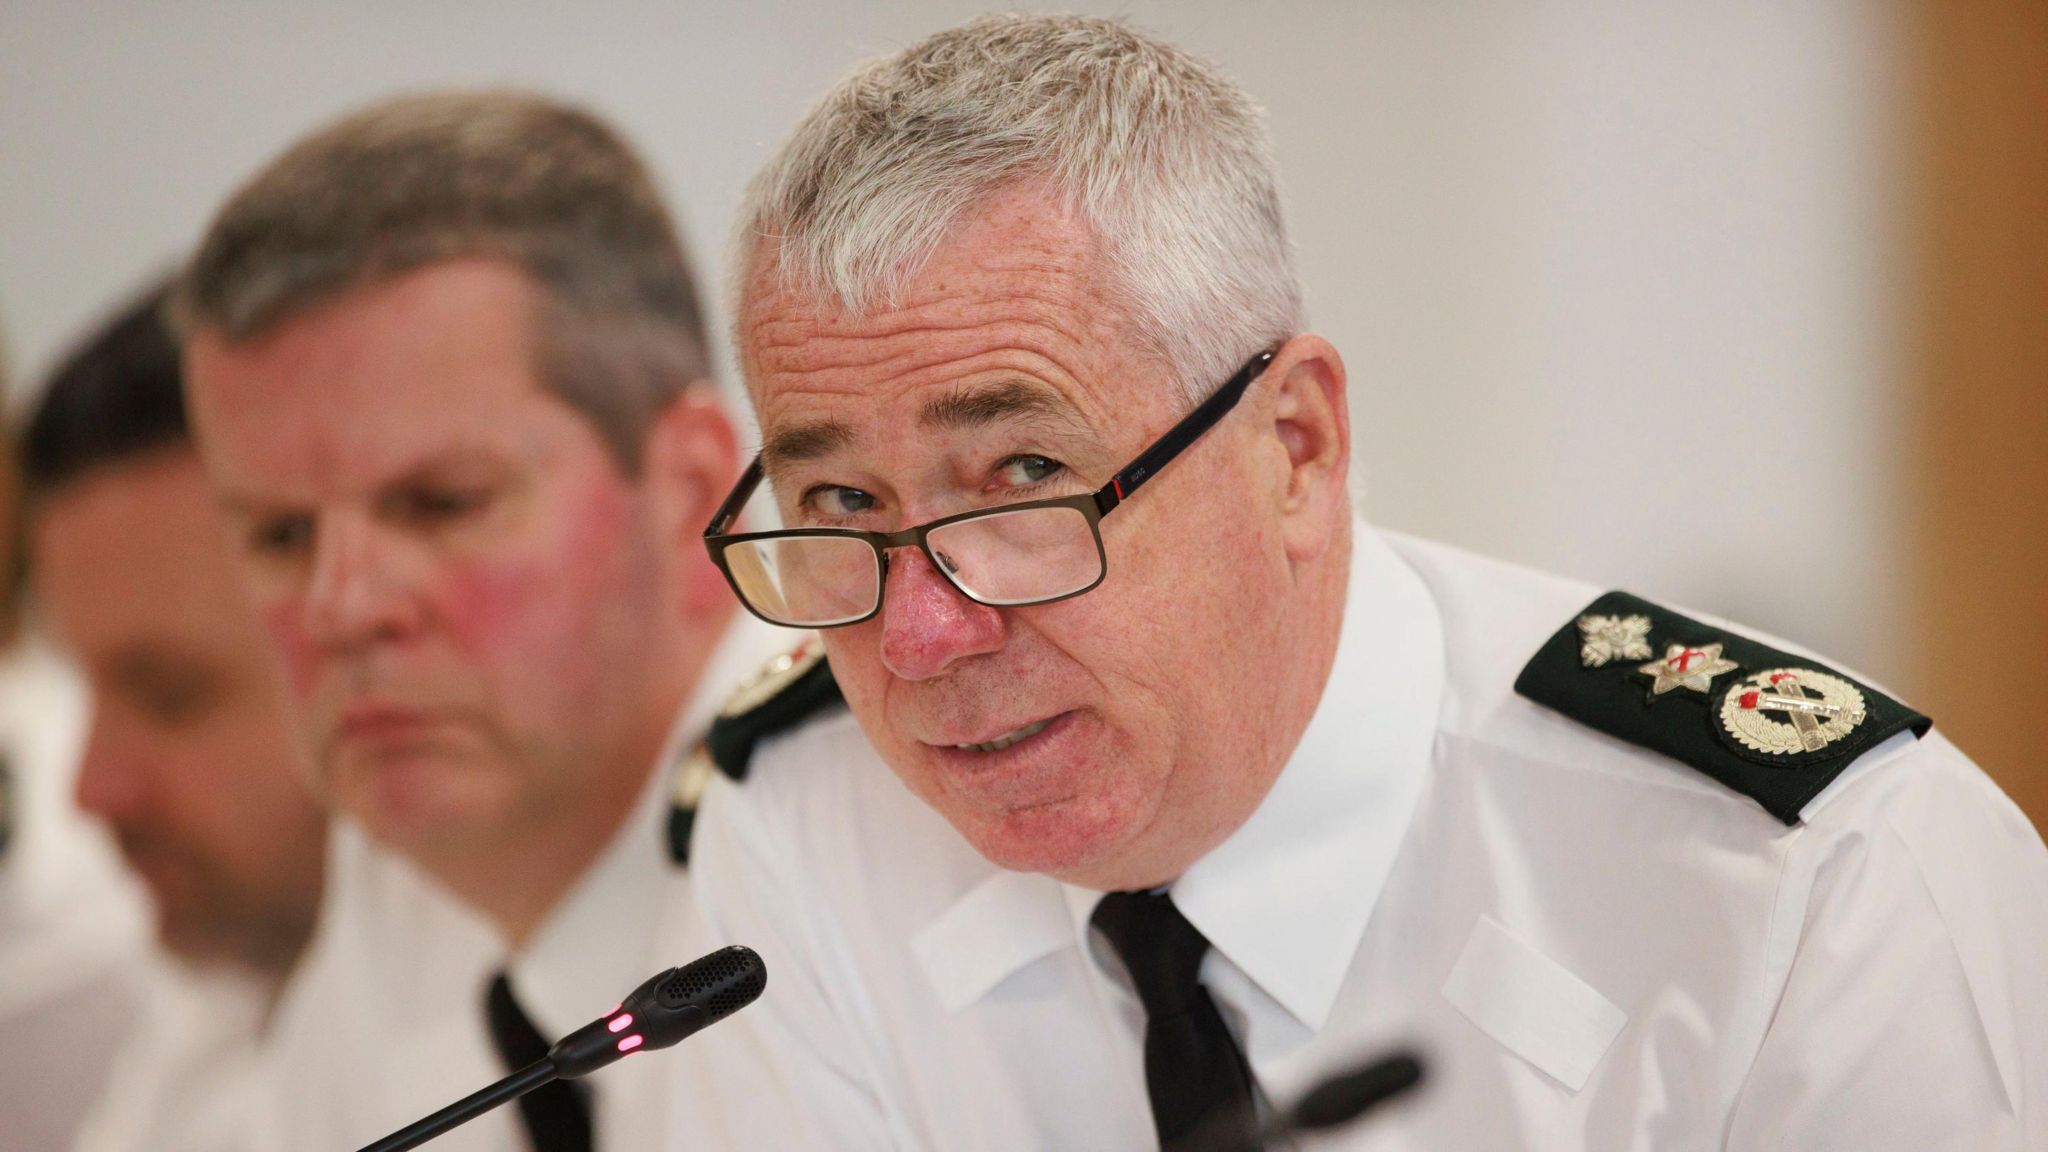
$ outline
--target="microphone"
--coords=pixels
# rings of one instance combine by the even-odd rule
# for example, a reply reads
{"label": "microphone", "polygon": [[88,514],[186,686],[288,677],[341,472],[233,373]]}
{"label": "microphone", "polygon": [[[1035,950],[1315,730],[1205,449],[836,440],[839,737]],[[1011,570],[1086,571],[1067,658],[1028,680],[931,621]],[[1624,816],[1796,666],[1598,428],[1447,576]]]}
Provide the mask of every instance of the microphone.
{"label": "microphone", "polygon": [[1347,1124],[1382,1104],[1418,1087],[1423,1078],[1423,1066],[1416,1056],[1403,1052],[1385,1057],[1324,1080],[1304,1096],[1283,1119],[1285,1125],[1278,1131],[1260,1134],[1269,1143],[1276,1136],[1292,1132],[1325,1130]]}
{"label": "microphone", "polygon": [[579,1079],[637,1052],[667,1048],[755,1001],[766,987],[766,968],[758,953],[743,946],[729,946],[647,980],[605,1015],[557,1040],[543,1059],[364,1148],[359,1152],[403,1152],[555,1079]]}
{"label": "microphone", "polygon": [[1188,1147],[1199,1152],[1249,1152],[1270,1147],[1298,1133],[1322,1131],[1343,1126],[1420,1085],[1425,1073],[1419,1057],[1404,1050],[1380,1057],[1321,1080],[1291,1108],[1268,1117],[1255,1131],[1246,1132],[1228,1116],[1204,1126]]}

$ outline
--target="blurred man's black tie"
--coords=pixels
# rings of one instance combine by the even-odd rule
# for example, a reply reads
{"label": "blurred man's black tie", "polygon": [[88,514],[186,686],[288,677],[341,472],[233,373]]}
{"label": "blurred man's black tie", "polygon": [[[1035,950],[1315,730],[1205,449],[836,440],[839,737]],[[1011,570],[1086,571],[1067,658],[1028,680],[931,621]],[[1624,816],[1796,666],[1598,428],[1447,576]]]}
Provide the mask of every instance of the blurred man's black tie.
{"label": "blurred man's black tie", "polygon": [[[583,1084],[567,1080],[557,1080],[530,1091],[517,1101],[534,1152],[591,1152],[593,1144],[591,1115]],[[508,1072],[517,1071],[546,1057],[550,1045],[519,1007],[504,973],[493,978],[487,995],[487,1017],[493,1042]]]}
{"label": "blurred man's black tie", "polygon": [[1255,1117],[1250,1069],[1210,995],[1199,981],[1199,968],[1210,944],[1163,893],[1127,892],[1106,894],[1091,919],[1121,958],[1146,1011],[1145,1066],[1154,1120],[1163,1150],[1174,1152],[1200,1134],[1205,1145],[1218,1129],[1242,1132],[1248,1147]]}

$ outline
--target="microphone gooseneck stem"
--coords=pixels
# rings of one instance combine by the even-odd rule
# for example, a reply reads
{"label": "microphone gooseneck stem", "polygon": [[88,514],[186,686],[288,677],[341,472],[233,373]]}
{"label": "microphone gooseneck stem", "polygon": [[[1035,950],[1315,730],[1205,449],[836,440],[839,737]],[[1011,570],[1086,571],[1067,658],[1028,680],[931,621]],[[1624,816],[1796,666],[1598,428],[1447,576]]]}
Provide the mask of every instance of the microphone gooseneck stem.
{"label": "microphone gooseneck stem", "polygon": [[559,1074],[549,1060],[542,1059],[526,1067],[363,1148],[358,1152],[405,1152],[473,1118],[516,1098],[557,1078]]}

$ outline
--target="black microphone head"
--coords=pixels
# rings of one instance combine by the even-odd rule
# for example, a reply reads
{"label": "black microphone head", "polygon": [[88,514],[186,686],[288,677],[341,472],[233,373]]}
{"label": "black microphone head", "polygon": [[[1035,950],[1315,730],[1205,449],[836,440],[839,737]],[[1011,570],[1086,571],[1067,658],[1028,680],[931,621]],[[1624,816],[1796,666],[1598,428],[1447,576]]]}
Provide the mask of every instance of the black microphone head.
{"label": "black microphone head", "polygon": [[665,974],[655,992],[655,997],[665,1009],[678,1010],[696,1004],[709,1014],[701,1024],[709,1024],[730,1015],[756,1000],[766,988],[766,967],[758,953],[744,946],[735,945],[721,949]]}
{"label": "black microphone head", "polygon": [[750,1004],[762,994],[766,981],[765,965],[758,954],[744,946],[730,946],[647,980],[606,1016],[560,1039],[550,1050],[548,1058],[562,1078],[584,1076],[630,1053],[665,1048]]}
{"label": "black microphone head", "polygon": [[1300,1100],[1291,1113],[1289,1127],[1301,1130],[1321,1130],[1346,1124],[1383,1102],[1413,1089],[1423,1079],[1423,1066],[1417,1057],[1408,1053],[1396,1053],[1349,1072],[1335,1076],[1321,1083]]}

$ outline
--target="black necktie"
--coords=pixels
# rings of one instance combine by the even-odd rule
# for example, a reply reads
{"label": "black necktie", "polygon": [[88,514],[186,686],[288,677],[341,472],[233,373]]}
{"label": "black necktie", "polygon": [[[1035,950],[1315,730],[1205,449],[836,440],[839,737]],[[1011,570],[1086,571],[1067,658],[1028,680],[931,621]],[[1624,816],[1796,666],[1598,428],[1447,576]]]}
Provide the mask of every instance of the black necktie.
{"label": "black necktie", "polygon": [[[528,1093],[517,1100],[534,1152],[591,1152],[593,1142],[590,1109],[581,1084],[558,1079]],[[508,1071],[517,1071],[546,1057],[550,1045],[519,1007],[503,972],[492,979],[487,996],[487,1015],[493,1042]]]}
{"label": "black necktie", "polygon": [[1213,999],[1199,981],[1199,968],[1210,944],[1163,893],[1124,892],[1105,895],[1091,919],[1122,959],[1146,1012],[1145,1068],[1156,1129],[1165,1152],[1185,1146],[1199,1132],[1206,1137],[1219,1130],[1249,1134],[1254,1116],[1251,1074]]}

